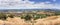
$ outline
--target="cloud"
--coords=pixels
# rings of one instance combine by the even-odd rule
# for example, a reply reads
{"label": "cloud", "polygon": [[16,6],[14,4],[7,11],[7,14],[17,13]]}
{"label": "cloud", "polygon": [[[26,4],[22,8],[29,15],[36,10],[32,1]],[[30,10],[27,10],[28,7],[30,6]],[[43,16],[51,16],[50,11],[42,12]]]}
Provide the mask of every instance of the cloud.
{"label": "cloud", "polygon": [[[23,0],[25,1],[19,0],[0,0],[1,2],[0,3],[0,7],[3,7],[9,9],[18,9],[22,8],[23,9],[28,9],[39,8],[60,8],[60,6],[52,4],[48,4],[52,2],[47,1],[45,2],[36,3],[35,5],[35,2],[32,2],[28,0]],[[56,0],[54,0],[54,1],[55,1]]]}

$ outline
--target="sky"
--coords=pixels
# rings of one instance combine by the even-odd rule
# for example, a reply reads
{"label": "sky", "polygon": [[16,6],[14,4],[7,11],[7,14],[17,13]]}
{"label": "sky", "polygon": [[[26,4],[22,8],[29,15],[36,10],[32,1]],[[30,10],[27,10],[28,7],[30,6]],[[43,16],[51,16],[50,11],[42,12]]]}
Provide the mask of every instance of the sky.
{"label": "sky", "polygon": [[60,0],[0,0],[0,9],[60,9]]}

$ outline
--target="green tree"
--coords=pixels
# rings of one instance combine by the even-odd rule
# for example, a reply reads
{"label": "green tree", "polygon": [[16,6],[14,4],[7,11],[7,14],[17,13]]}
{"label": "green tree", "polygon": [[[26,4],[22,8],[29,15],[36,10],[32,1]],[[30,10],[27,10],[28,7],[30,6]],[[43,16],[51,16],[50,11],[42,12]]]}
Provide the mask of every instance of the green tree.
{"label": "green tree", "polygon": [[7,18],[6,14],[0,13],[0,19],[4,20],[8,19]]}
{"label": "green tree", "polygon": [[8,17],[13,18],[15,17],[13,16],[15,15],[11,14],[9,15],[8,16]]}
{"label": "green tree", "polygon": [[32,17],[29,15],[27,15],[23,18],[26,20],[31,20]]}

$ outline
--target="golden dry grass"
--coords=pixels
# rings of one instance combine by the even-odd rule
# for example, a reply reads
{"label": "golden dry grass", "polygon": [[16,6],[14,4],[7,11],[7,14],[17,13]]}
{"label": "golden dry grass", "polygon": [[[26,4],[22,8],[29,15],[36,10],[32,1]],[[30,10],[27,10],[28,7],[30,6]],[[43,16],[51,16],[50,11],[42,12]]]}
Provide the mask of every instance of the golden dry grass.
{"label": "golden dry grass", "polygon": [[13,18],[7,18],[7,21],[2,21],[1,19],[0,24],[1,25],[5,25],[3,24],[8,25],[31,25],[31,23],[27,23],[23,20],[25,19],[21,19],[17,17]]}
{"label": "golden dry grass", "polygon": [[[33,25],[60,25],[60,16],[50,16],[52,17],[42,18],[44,19],[40,19],[34,20],[37,22]],[[7,20],[6,21],[0,20],[0,25],[5,25],[3,24],[8,25],[32,25],[32,23],[28,23],[25,21],[23,21],[25,20],[18,17],[13,17],[15,18],[7,18]]]}
{"label": "golden dry grass", "polygon": [[35,20],[38,22],[34,24],[37,25],[60,25],[60,17],[58,16],[50,16],[52,17],[43,18],[45,19],[41,19]]}

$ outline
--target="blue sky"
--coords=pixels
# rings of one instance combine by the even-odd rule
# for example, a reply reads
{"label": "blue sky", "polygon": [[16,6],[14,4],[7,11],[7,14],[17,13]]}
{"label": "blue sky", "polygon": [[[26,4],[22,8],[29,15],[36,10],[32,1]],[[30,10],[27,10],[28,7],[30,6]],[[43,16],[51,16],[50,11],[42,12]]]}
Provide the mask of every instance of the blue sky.
{"label": "blue sky", "polygon": [[43,9],[42,8],[44,9],[47,8],[48,10],[48,8],[52,9],[53,8],[60,9],[60,0],[0,0],[0,9],[37,9],[35,8],[41,9],[39,8]]}
{"label": "blue sky", "polygon": [[60,2],[60,0],[31,0],[29,1],[39,2],[43,2],[47,1],[54,2]]}

